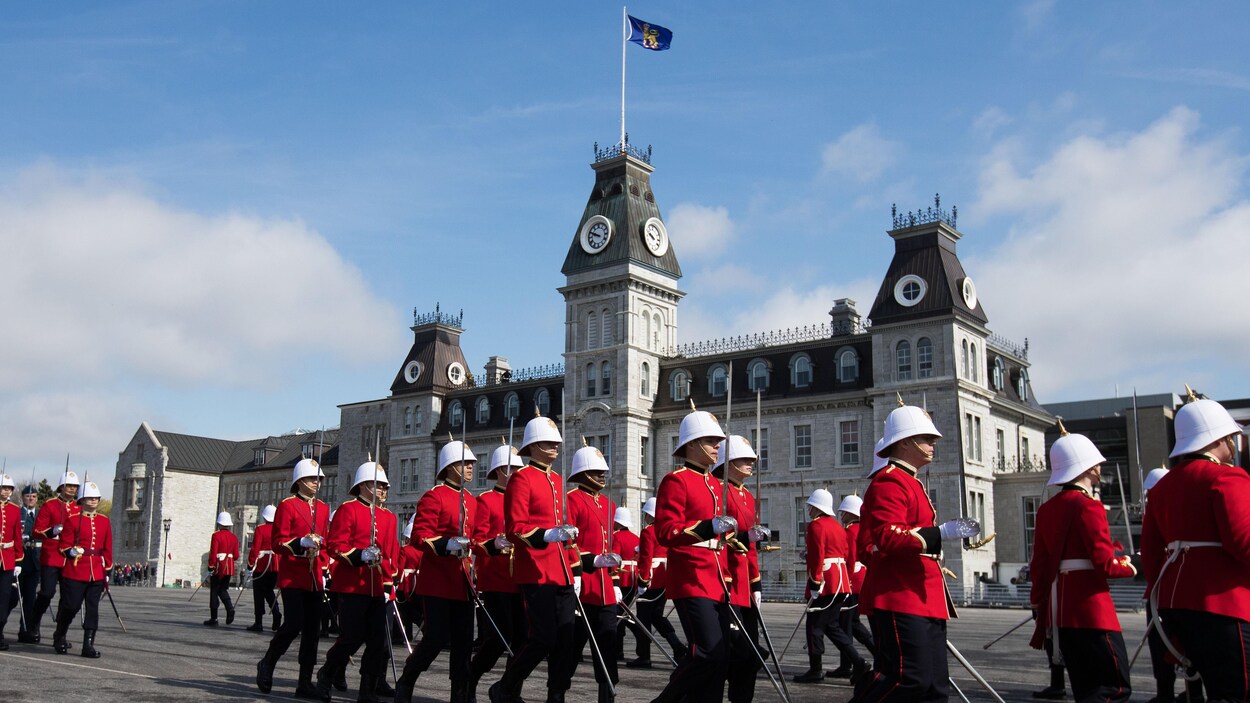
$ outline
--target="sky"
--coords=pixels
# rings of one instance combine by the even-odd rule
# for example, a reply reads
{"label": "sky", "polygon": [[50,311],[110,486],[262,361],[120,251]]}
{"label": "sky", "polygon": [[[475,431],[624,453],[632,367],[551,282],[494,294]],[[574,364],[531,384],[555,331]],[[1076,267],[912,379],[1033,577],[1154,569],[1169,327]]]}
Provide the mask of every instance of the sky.
{"label": "sky", "polygon": [[[465,311],[462,345],[474,372],[498,353],[518,369],[561,361],[564,315],[559,270],[593,184],[593,148],[620,140],[622,7],[605,3],[151,2],[13,4],[0,18],[0,450],[9,474],[55,479],[66,463],[106,482],[141,421],[166,431],[239,440],[339,424],[339,404],[385,397],[411,342],[412,311]],[[1243,125],[1250,108],[1250,5],[1235,2],[1031,3],[657,3],[630,7],[630,14],[673,31],[670,51],[626,47],[626,126],[634,146],[654,148],[652,185],[684,273],[677,339],[687,342],[826,322],[833,299],[850,297],[866,316],[892,255],[890,208],[958,207],[959,252],[996,334],[1029,346],[1035,394],[1043,403],[1197,388],[1217,399],[1250,397],[1243,361],[1250,334],[1240,272],[1250,257],[1250,138]]]}

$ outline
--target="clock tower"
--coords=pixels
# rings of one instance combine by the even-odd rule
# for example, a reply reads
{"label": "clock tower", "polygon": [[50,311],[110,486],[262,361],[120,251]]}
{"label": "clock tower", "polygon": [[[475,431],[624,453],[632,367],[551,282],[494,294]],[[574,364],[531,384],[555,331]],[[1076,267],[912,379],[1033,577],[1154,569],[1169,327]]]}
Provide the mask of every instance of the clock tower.
{"label": "clock tower", "polygon": [[609,491],[613,499],[637,516],[644,498],[654,494],[656,471],[668,469],[667,448],[656,446],[652,431],[652,410],[659,378],[659,361],[675,344],[677,303],[685,295],[676,286],[682,272],[651,188],[650,149],[644,152],[627,144],[595,150],[595,180],[562,268],[567,283],[559,289],[566,302],[565,390],[568,412],[567,458],[581,445],[581,438],[602,450],[611,468]]}

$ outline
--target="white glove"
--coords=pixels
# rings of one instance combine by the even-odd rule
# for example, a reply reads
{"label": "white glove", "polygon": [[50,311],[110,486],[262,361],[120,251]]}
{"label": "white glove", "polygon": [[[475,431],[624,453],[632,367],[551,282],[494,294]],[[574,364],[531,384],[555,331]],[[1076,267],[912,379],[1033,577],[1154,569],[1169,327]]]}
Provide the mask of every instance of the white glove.
{"label": "white glove", "polygon": [[594,557],[593,563],[596,568],[618,568],[623,564],[621,557],[615,553],[599,554]]}
{"label": "white glove", "polygon": [[580,598],[582,586],[580,577],[574,577],[573,587],[574,589],[575,597]]}
{"label": "white glove", "polygon": [[67,555],[73,558],[77,558],[83,554],[83,550],[80,548],[75,546],[67,550]]}
{"label": "white glove", "polygon": [[977,536],[981,530],[979,523],[975,519],[969,518],[957,518],[945,522],[939,527],[942,540],[959,540],[966,539]]}
{"label": "white glove", "polygon": [[512,546],[512,544],[505,535],[499,535],[494,540],[494,544],[495,548],[504,551],[509,550]]}
{"label": "white glove", "polygon": [[446,549],[450,553],[461,554],[469,549],[471,542],[467,537],[453,537],[448,540]]}
{"label": "white glove", "polygon": [[57,525],[51,528],[51,532],[52,536],[59,536],[64,528],[60,525]]}
{"label": "white glove", "polygon": [[380,561],[381,557],[381,549],[374,544],[363,549],[361,553],[361,559],[364,564],[374,564]]}
{"label": "white glove", "polygon": [[738,523],[733,517],[727,516],[717,516],[712,519],[713,532],[717,534],[723,534],[736,532],[738,527]]}
{"label": "white glove", "polygon": [[576,539],[578,535],[578,531],[576,527],[569,525],[563,525],[546,530],[544,534],[544,540],[549,543],[554,542],[568,542]]}
{"label": "white glove", "polygon": [[300,545],[306,549],[310,549],[319,548],[321,545],[321,540],[319,536],[310,534],[300,538]]}
{"label": "white glove", "polygon": [[762,602],[762,591],[754,591],[752,594],[754,605],[757,610],[759,610]]}
{"label": "white glove", "polygon": [[225,561],[228,555],[227,553],[218,553],[215,555],[217,561]]}
{"label": "white glove", "polygon": [[14,574],[14,578],[16,578],[20,576],[22,568],[20,565],[15,565],[14,569],[13,570]]}
{"label": "white glove", "polygon": [[614,586],[613,590],[617,603],[623,603],[624,599],[622,591],[619,586]]}
{"label": "white glove", "polygon": [[749,540],[754,543],[764,541],[769,541],[771,537],[771,531],[766,527],[757,525],[751,528],[749,532]]}

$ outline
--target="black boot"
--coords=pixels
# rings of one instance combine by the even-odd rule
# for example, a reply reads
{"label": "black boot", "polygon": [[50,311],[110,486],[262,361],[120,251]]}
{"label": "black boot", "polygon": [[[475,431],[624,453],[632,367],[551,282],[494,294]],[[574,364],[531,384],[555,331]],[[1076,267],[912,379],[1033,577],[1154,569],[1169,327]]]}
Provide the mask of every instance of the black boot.
{"label": "black boot", "polygon": [[546,703],[565,703],[565,692],[549,688],[546,700]]}
{"label": "black boot", "polygon": [[68,652],[70,647],[66,639],[66,635],[71,619],[58,620],[56,628],[53,637],[53,647],[56,654],[64,654]]}
{"label": "black boot", "polygon": [[281,627],[282,621],[282,614],[279,608],[275,606],[273,610],[272,616],[271,631],[275,632]]}
{"label": "black boot", "polygon": [[361,674],[357,703],[382,703],[375,692],[377,677],[369,675]]}
{"label": "black boot", "polygon": [[604,684],[600,684],[598,688],[598,703],[615,703],[615,693],[610,687]]}
{"label": "black boot", "polygon": [[335,690],[342,692],[347,691],[347,684],[345,676],[346,664],[344,664],[342,668],[335,670],[331,679],[331,684]]}
{"label": "black boot", "polygon": [[80,654],[82,657],[93,658],[100,658],[101,654],[94,647],[94,642],[96,630],[92,629],[88,629],[84,631],[82,648]]}
{"label": "black boot", "polygon": [[416,680],[416,676],[408,681],[403,673],[396,681],[394,697],[394,703],[411,703]]}
{"label": "black boot", "polygon": [[19,631],[17,641],[23,644],[37,644],[40,640],[40,635],[37,629],[30,631]]}
{"label": "black boot", "polygon": [[312,681],[312,676],[310,672],[306,674],[301,672],[294,695],[296,698],[312,700],[321,700],[321,697],[316,687]]}
{"label": "black boot", "polygon": [[449,703],[468,703],[469,697],[469,691],[468,682],[462,681],[458,682],[453,682],[451,688]]}
{"label": "black boot", "polygon": [[860,659],[854,663],[850,677],[850,681],[853,685],[857,685],[862,679],[873,671],[873,664],[865,659]]}
{"label": "black boot", "polygon": [[267,694],[271,691],[273,679],[274,664],[270,661],[267,653],[257,664],[256,685],[261,692]]}
{"label": "black boot", "polygon": [[226,618],[226,624],[229,625],[233,623],[235,619],[236,612],[234,608],[228,608]]}
{"label": "black boot", "polygon": [[252,632],[263,632],[263,624],[258,620],[251,625],[247,627],[246,630]]}
{"label": "black boot", "polygon": [[814,683],[822,681],[824,677],[822,666],[821,656],[809,655],[809,670],[792,678],[795,683]]}
{"label": "black boot", "polygon": [[332,698],[331,689],[331,683],[332,673],[328,668],[328,664],[322,666],[317,672],[315,690],[315,698],[326,703],[330,703]]}
{"label": "black boot", "polygon": [[380,698],[384,700],[391,700],[396,694],[396,690],[387,683],[385,674],[376,678],[374,689],[374,693]]}
{"label": "black boot", "polygon": [[835,669],[826,671],[825,678],[850,678],[852,671],[852,666],[848,663],[844,662]]}

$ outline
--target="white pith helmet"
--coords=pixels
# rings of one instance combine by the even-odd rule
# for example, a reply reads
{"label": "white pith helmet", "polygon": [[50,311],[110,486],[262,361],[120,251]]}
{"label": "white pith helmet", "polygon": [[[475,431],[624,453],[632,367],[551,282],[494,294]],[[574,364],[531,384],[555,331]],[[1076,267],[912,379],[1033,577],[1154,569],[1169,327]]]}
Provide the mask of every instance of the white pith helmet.
{"label": "white pith helmet", "polygon": [[1091,441],[1083,435],[1067,433],[1060,419],[1059,426],[1062,435],[1052,446],[1049,453],[1052,475],[1046,485],[1061,485],[1071,482],[1090,469],[1105,462],[1105,458]]}
{"label": "white pith helmet", "polygon": [[656,499],[654,497],[646,499],[642,507],[642,513],[643,513],[653,518],[655,517],[655,513]]}
{"label": "white pith helmet", "polygon": [[90,498],[101,498],[101,493],[98,485],[94,482],[88,482],[82,489],[77,497],[77,501],[81,501]]}
{"label": "white pith helmet", "polygon": [[527,422],[524,430],[522,444],[520,451],[524,454],[530,445],[541,442],[551,442],[562,443],[562,438],[556,424],[552,419],[539,415]]}
{"label": "white pith helmet", "polygon": [[870,477],[881,470],[889,463],[886,457],[880,456],[885,447],[884,442],[884,436],[880,440],[879,438],[874,446],[872,469],[868,475]]}
{"label": "white pith helmet", "polygon": [[718,445],[717,458],[714,468],[723,466],[726,462],[744,458],[759,459],[746,437],[739,435],[731,435]]}
{"label": "white pith helmet", "polygon": [[630,511],[625,507],[619,507],[615,509],[614,518],[614,522],[630,530],[634,530],[634,525]]}
{"label": "white pith helmet", "polygon": [[451,440],[441,448],[439,454],[439,467],[436,475],[436,479],[442,478],[445,470],[449,467],[462,461],[469,463],[477,463],[477,458],[469,447],[460,440]]}
{"label": "white pith helmet", "polygon": [[822,488],[818,488],[813,491],[805,504],[816,508],[826,515],[830,516],[834,515],[833,499],[830,492]]}
{"label": "white pith helmet", "polygon": [[713,437],[723,441],[726,436],[717,418],[709,412],[695,410],[685,416],[680,424],[678,445],[674,451],[672,456],[679,456],[688,443],[697,439],[708,437]]}
{"label": "white pith helmet", "polygon": [[838,508],[839,512],[845,512],[859,517],[863,501],[859,496],[852,494],[844,497]]}
{"label": "white pith helmet", "polygon": [[217,515],[216,522],[217,526],[224,526],[229,527],[233,526],[233,521],[229,512],[225,511],[222,511]]}
{"label": "white pith helmet", "polygon": [[895,409],[887,416],[882,442],[883,446],[877,452],[877,456],[888,456],[889,449],[898,442],[908,438],[920,436],[929,436],[942,437],[926,411],[918,407],[904,405]]}
{"label": "white pith helmet", "polygon": [[295,491],[296,485],[301,479],[315,476],[324,478],[325,474],[321,469],[319,463],[313,459],[309,458],[302,458],[293,468],[290,490]]}
{"label": "white pith helmet", "polygon": [[16,485],[14,480],[11,476],[7,474],[3,474],[0,478],[0,488],[7,487],[14,488],[12,489],[16,490]]}
{"label": "white pith helmet", "polygon": [[79,478],[75,472],[67,470],[63,473],[57,486],[57,490],[66,485],[72,485],[79,486],[80,482]]}
{"label": "white pith helmet", "polygon": [[1218,440],[1231,435],[1241,433],[1242,428],[1219,402],[1208,399],[1196,399],[1184,405],[1177,411],[1174,422],[1176,443],[1168,458],[1173,458],[1198,451]]}
{"label": "white pith helmet", "polygon": [[1152,489],[1158,481],[1168,473],[1168,469],[1164,468],[1157,468],[1150,471],[1145,478],[1143,484],[1143,490],[1148,491]]}
{"label": "white pith helmet", "polygon": [[601,451],[597,447],[583,446],[574,454],[569,475],[570,479],[581,473],[591,471],[609,471],[608,465]]}
{"label": "white pith helmet", "polygon": [[355,496],[359,494],[359,487],[362,483],[375,480],[379,483],[389,486],[389,481],[384,469],[380,463],[372,461],[367,461],[359,466],[355,473],[353,483],[348,494]]}
{"label": "white pith helmet", "polygon": [[489,471],[487,475],[488,479],[493,477],[497,469],[507,466],[512,467],[521,467],[525,466],[525,462],[521,459],[517,449],[506,444],[504,444],[494,449],[491,455]]}
{"label": "white pith helmet", "polygon": [[267,505],[261,512],[261,518],[267,522],[273,522],[276,515],[276,507],[273,505]]}

